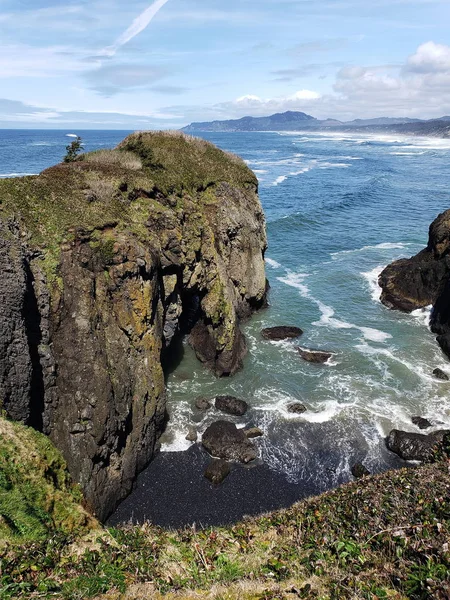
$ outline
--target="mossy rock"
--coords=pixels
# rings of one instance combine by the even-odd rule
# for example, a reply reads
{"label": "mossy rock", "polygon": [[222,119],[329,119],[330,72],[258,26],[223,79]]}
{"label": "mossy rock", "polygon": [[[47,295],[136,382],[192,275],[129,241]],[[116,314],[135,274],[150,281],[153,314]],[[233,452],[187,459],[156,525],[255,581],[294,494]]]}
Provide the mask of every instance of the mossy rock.
{"label": "mossy rock", "polygon": [[15,542],[36,541],[44,539],[54,532],[80,535],[98,526],[97,521],[88,514],[81,505],[82,496],[78,487],[73,485],[66,469],[66,464],[61,455],[48,438],[32,429],[0,418],[0,542]]}

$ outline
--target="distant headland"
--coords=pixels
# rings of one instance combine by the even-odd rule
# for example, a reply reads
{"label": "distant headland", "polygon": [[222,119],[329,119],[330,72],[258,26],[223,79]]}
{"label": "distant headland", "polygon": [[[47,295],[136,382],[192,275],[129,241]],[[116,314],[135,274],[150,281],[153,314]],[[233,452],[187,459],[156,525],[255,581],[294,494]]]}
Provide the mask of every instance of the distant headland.
{"label": "distant headland", "polygon": [[346,122],[340,121],[332,118],[321,120],[302,112],[294,111],[288,111],[283,113],[278,113],[265,117],[254,117],[248,116],[233,120],[218,120],[210,122],[195,122],[181,129],[187,133],[203,131],[218,132],[283,131],[340,131],[378,133],[394,133],[450,138],[450,116],[444,116],[440,118],[428,120],[407,118],[384,117],[369,119],[358,119]]}

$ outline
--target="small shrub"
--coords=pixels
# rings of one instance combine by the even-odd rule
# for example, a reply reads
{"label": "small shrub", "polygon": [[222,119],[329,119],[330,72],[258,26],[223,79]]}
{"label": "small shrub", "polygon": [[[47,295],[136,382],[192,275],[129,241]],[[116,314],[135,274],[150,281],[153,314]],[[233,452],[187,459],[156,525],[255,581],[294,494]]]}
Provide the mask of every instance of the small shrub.
{"label": "small shrub", "polygon": [[70,143],[66,148],[67,153],[64,159],[65,163],[75,162],[78,158],[79,155],[83,148],[82,140],[78,135],[77,138]]}

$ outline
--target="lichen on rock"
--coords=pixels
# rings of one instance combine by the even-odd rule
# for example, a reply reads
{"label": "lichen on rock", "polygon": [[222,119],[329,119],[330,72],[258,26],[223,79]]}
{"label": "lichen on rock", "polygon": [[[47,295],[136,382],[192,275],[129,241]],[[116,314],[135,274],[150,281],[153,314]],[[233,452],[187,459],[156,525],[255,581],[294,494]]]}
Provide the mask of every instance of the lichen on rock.
{"label": "lichen on rock", "polygon": [[0,315],[6,315],[0,346],[0,391],[7,414],[46,433],[63,453],[73,478],[82,486],[88,505],[103,519],[130,490],[135,476],[153,456],[165,416],[165,383],[160,354],[171,355],[171,345],[180,333],[191,330],[190,342],[198,356],[216,375],[230,375],[240,368],[247,347],[238,323],[264,304],[266,287],[263,255],[266,247],[265,220],[257,194],[257,179],[243,161],[206,142],[175,132],[132,134],[114,150],[83,155],[76,162],[54,166],[38,176],[0,181],[0,259],[3,269],[15,283],[9,286],[7,277],[0,286]]}

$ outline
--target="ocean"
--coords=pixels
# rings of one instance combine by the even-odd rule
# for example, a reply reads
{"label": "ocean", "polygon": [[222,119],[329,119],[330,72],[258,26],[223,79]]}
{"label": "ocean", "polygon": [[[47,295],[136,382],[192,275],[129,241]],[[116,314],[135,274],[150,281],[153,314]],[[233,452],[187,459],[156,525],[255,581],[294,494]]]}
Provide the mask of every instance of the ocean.
{"label": "ocean", "polygon": [[[385,448],[384,438],[392,428],[419,431],[411,422],[413,415],[429,418],[437,428],[450,427],[450,384],[433,378],[432,372],[437,366],[450,373],[450,367],[428,327],[429,310],[416,311],[410,315],[388,310],[379,301],[378,274],[391,260],[415,254],[427,244],[428,227],[435,217],[450,206],[450,140],[358,134],[253,132],[249,133],[198,133],[220,147],[240,155],[257,175],[260,183],[260,196],[267,220],[269,246],[266,257],[267,275],[271,286],[268,309],[263,310],[243,325],[249,348],[244,369],[232,378],[217,379],[199,364],[186,343],[180,365],[168,376],[168,408],[170,419],[161,446],[166,471],[180,453],[194,451],[184,437],[193,424],[200,433],[219,415],[215,410],[202,414],[194,408],[196,397],[230,393],[247,401],[251,407],[248,414],[235,420],[238,425],[259,426],[266,434],[256,441],[265,473],[272,472],[278,484],[272,495],[281,494],[282,482],[299,498],[351,480],[351,465],[360,460],[373,473],[404,464]],[[87,150],[114,146],[128,133],[116,131],[4,131],[0,131],[0,177],[35,173],[61,160],[71,139],[67,134],[80,134]],[[162,500],[144,471],[137,488],[152,490],[152,500],[142,508],[133,510],[133,493],[127,500],[123,515],[156,519],[151,507]],[[277,325],[297,325],[305,331],[299,340],[278,343],[262,340],[260,329]],[[333,359],[326,365],[304,363],[296,349],[297,345],[334,351]],[[302,415],[289,414],[286,407],[293,402],[302,402],[309,409]],[[231,494],[234,474],[239,481],[245,476],[236,468],[222,486],[226,493]],[[189,522],[188,504],[195,499],[184,498],[185,522]]]}

